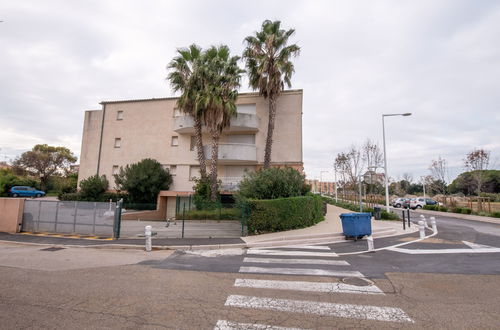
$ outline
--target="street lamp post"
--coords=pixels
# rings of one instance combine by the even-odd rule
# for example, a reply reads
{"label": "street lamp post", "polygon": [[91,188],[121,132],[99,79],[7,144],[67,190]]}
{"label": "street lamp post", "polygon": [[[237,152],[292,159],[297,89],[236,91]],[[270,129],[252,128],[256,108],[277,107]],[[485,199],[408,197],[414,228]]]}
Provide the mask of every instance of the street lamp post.
{"label": "street lamp post", "polygon": [[336,204],[338,202],[337,187],[337,175],[336,166],[334,163],[334,173],[335,189],[335,200]]}
{"label": "street lamp post", "polygon": [[322,196],[323,191],[322,187],[323,189],[322,174],[324,173],[328,173],[328,171],[320,171],[320,195]]}
{"label": "street lamp post", "polygon": [[388,180],[387,161],[386,150],[385,129],[385,120],[384,122],[385,117],[396,116],[409,116],[412,114],[410,113],[405,113],[401,114],[383,114],[382,116],[383,132],[383,141],[384,159],[385,189],[386,205],[386,209],[388,213],[390,211],[389,202]]}

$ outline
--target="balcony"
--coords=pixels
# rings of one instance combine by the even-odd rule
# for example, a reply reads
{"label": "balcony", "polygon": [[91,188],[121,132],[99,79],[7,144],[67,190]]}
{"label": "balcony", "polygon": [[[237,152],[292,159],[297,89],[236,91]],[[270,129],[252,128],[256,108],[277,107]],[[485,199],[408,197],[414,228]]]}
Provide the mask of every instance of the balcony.
{"label": "balcony", "polygon": [[221,182],[221,191],[231,192],[236,191],[239,189],[239,184],[243,179],[243,177],[218,177]]}
{"label": "balcony", "polygon": [[[251,163],[256,163],[257,159],[256,144],[230,143],[220,143],[218,150],[218,163],[223,164],[235,164],[242,163],[246,164]],[[211,159],[211,153],[212,149],[210,145],[204,147],[204,151],[206,159],[209,160]]]}
{"label": "balcony", "polygon": [[[227,132],[257,132],[259,129],[260,119],[257,115],[251,114],[242,113],[237,113],[239,114],[231,119],[230,126],[224,130]],[[174,118],[174,131],[181,134],[194,134],[194,121],[192,117],[188,116],[179,116]],[[206,128],[204,126],[203,131],[206,132]]]}

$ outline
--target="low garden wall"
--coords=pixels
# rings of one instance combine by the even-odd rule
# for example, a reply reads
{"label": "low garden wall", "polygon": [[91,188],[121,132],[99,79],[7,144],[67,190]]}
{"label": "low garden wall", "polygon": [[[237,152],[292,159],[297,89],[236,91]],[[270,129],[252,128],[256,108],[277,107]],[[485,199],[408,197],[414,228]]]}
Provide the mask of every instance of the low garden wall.
{"label": "low garden wall", "polygon": [[19,232],[21,227],[24,207],[24,198],[0,198],[0,232],[13,233]]}

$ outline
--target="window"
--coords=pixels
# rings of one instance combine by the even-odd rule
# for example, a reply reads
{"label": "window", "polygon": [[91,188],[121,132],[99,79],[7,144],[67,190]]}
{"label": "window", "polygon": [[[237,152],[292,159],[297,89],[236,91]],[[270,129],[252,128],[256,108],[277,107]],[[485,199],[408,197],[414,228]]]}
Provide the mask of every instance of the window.
{"label": "window", "polygon": [[196,138],[195,136],[191,136],[190,143],[190,150],[193,151],[195,150],[196,144]]}
{"label": "window", "polygon": [[112,170],[112,174],[115,175],[119,174],[119,166],[117,165],[113,165]]}
{"label": "window", "polygon": [[199,178],[200,176],[200,166],[190,166],[189,173],[189,180],[192,181],[196,178]]}
{"label": "window", "polygon": [[123,120],[123,111],[117,111],[117,115],[116,119],[119,120]]}
{"label": "window", "polygon": [[115,140],[114,147],[116,148],[120,148],[121,146],[121,138],[115,138]]}
{"label": "window", "polygon": [[175,165],[170,165],[170,167],[169,171],[171,175],[176,175],[176,170],[177,166]]}
{"label": "window", "polygon": [[178,136],[172,136],[171,141],[171,146],[177,146],[179,145]]}

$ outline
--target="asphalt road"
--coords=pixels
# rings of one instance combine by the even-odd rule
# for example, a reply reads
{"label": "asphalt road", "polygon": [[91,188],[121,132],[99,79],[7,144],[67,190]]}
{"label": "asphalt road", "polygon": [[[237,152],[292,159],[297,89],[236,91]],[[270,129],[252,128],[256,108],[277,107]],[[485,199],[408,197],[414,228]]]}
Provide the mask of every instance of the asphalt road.
{"label": "asphalt road", "polygon": [[[309,329],[358,328],[392,329],[411,328],[447,328],[497,328],[500,323],[500,308],[498,301],[500,290],[500,253],[412,254],[388,251],[350,255],[344,254],[365,248],[366,241],[349,242],[322,246],[302,246],[262,249],[215,251],[199,251],[191,253],[160,251],[150,253],[80,248],[48,250],[32,246],[20,246],[9,243],[0,243],[0,318],[3,329],[35,328],[40,329],[68,328],[75,329],[104,328],[159,329],[284,329],[277,327]],[[426,250],[475,249],[461,241],[500,248],[497,227],[487,224],[466,222],[462,220],[438,219],[439,234],[423,242],[404,246],[412,252]],[[376,248],[413,240],[415,234],[375,240]]]}

